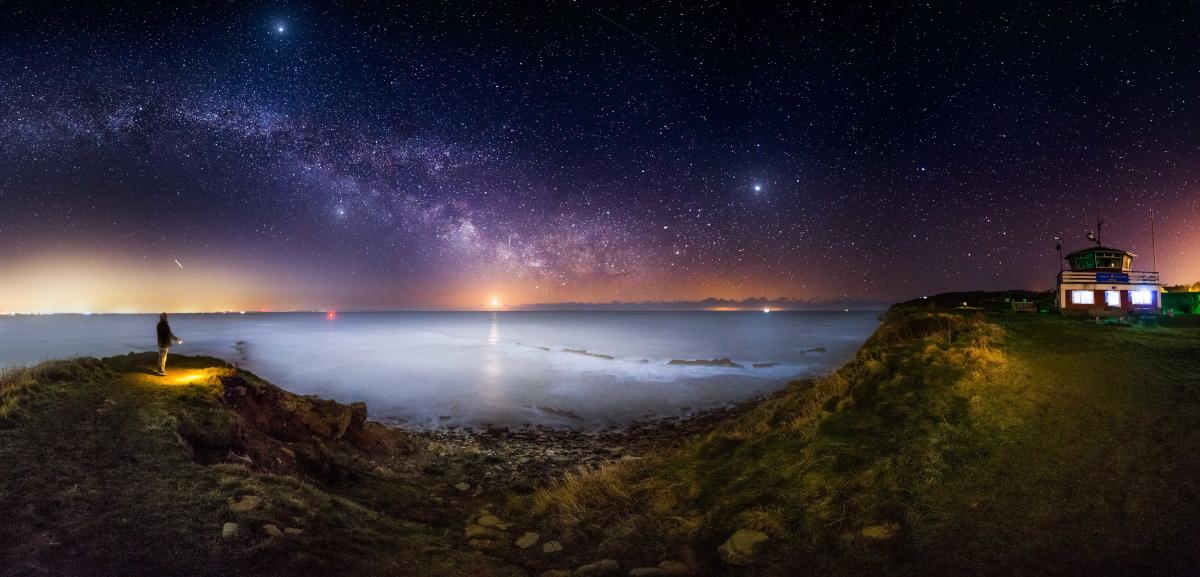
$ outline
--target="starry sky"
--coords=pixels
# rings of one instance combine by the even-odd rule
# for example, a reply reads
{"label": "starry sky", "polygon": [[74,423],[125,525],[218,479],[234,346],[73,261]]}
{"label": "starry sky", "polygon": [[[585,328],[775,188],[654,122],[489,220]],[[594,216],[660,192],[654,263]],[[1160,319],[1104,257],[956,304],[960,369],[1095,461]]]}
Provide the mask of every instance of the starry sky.
{"label": "starry sky", "polygon": [[1187,3],[986,3],[953,6],[838,3],[788,6],[741,2],[229,3],[6,3],[0,38],[0,311],[75,311],[473,308],[567,301],[600,302],[772,297],[893,301],[948,290],[1052,287],[1058,266],[1053,237],[1063,236],[1067,249],[1082,248],[1099,210],[1104,216],[1103,243],[1139,253],[1135,268],[1160,270],[1168,284],[1200,281],[1200,181],[1200,39],[1197,6]]}

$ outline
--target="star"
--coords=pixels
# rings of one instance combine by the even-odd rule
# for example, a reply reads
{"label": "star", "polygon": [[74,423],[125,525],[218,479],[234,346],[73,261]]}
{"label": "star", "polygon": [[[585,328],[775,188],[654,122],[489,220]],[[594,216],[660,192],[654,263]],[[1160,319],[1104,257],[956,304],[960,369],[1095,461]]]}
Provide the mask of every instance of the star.
{"label": "star", "polygon": [[754,192],[761,192],[763,188],[761,184],[757,183],[753,185],[753,188]]}

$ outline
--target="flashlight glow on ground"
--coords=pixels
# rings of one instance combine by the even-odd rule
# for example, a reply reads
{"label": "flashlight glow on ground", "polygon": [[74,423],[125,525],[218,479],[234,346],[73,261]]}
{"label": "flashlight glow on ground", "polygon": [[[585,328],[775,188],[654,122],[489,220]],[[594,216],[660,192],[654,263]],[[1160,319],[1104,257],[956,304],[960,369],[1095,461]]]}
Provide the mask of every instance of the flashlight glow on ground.
{"label": "flashlight glow on ground", "polygon": [[168,361],[168,372],[166,376],[160,376],[150,373],[138,375],[138,379],[148,384],[159,386],[183,386],[200,384],[205,385],[215,385],[219,382],[217,377],[232,374],[232,369],[219,367],[215,367],[192,369],[192,368],[172,370]]}

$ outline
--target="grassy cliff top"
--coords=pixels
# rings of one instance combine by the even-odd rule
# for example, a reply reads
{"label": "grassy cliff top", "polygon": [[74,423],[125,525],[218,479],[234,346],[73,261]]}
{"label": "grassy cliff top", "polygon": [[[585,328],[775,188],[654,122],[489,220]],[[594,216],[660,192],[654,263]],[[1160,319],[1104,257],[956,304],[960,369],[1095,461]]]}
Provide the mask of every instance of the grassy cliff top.
{"label": "grassy cliff top", "polygon": [[385,465],[402,462],[408,450],[403,434],[362,424],[357,408],[288,393],[213,358],[173,356],[168,377],[153,376],[154,354],[47,362],[29,369],[11,370],[0,378],[0,512],[0,575],[300,575],[323,574],[384,575],[518,575],[511,566],[466,548],[458,537],[458,517],[444,522],[425,523],[432,487]]}
{"label": "grassy cliff top", "polygon": [[828,377],[792,384],[787,391],[673,454],[657,459],[620,462],[570,478],[539,493],[537,510],[590,535],[600,548],[653,559],[663,547],[682,552],[694,564],[715,573],[766,575],[878,575],[1197,574],[1200,564],[1200,474],[1200,324],[1186,319],[1127,326],[1042,315],[996,315],[975,311],[931,310],[925,306],[894,308],[852,362]]}

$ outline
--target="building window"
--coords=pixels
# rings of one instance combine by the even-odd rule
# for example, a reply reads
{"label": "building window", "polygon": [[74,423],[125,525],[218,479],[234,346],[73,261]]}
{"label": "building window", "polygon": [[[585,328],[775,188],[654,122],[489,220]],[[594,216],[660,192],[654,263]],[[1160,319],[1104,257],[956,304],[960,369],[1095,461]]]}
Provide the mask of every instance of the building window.
{"label": "building window", "polygon": [[1071,304],[1084,304],[1089,305],[1094,304],[1094,292],[1089,290],[1072,290],[1071,293]]}
{"label": "building window", "polygon": [[1105,302],[1108,307],[1121,307],[1121,300],[1120,291],[1111,290],[1109,291],[1105,291]]}
{"label": "building window", "polygon": [[1132,305],[1153,305],[1153,295],[1154,291],[1146,290],[1136,290],[1134,291],[1130,291],[1130,297]]}

